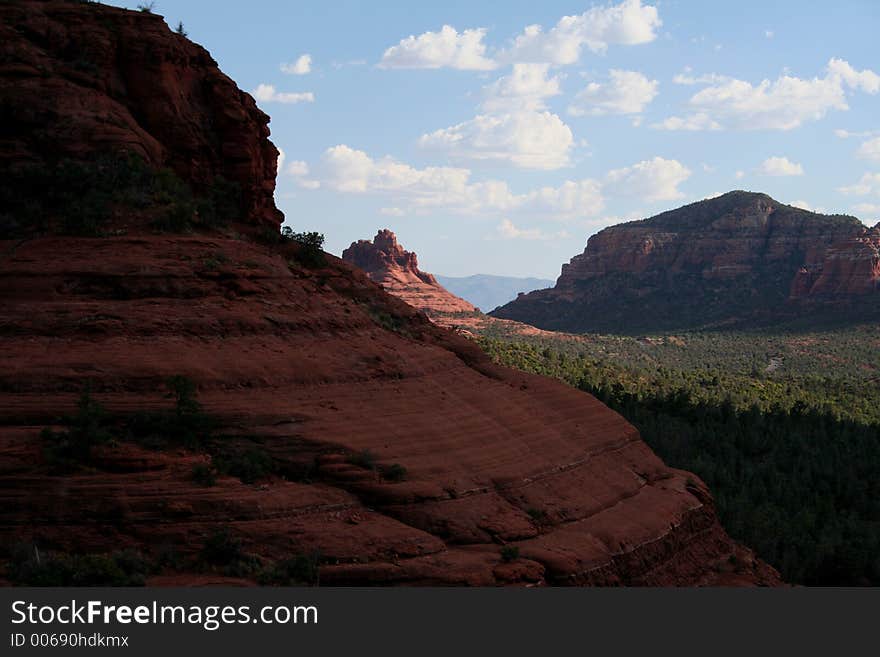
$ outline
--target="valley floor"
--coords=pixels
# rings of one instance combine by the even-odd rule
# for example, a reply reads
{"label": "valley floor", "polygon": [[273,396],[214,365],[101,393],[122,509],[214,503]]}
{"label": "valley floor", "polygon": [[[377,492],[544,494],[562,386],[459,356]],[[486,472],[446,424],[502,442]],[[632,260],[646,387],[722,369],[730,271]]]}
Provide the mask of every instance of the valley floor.
{"label": "valley floor", "polygon": [[638,427],[645,441],[671,466],[691,470],[704,479],[716,498],[722,522],[734,538],[752,547],[790,582],[818,585],[879,585],[880,576],[880,326],[872,324],[814,332],[774,331],[681,333],[649,336],[527,334],[492,322],[478,329],[480,343],[496,361],[528,371],[552,376],[594,394]]}

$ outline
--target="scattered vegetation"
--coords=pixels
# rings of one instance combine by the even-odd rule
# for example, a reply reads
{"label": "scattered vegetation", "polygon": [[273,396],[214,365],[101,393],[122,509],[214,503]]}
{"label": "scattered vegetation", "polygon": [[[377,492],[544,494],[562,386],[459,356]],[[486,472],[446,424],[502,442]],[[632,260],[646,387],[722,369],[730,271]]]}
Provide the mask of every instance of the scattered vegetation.
{"label": "scattered vegetation", "polygon": [[395,463],[382,470],[382,476],[385,480],[393,482],[401,482],[405,480],[407,475],[407,471],[405,467],[397,463]]}
{"label": "scattered vegetation", "polygon": [[223,252],[218,252],[205,258],[202,263],[204,268],[209,271],[215,271],[225,264],[229,263],[229,259]]}
{"label": "scattered vegetation", "polygon": [[233,536],[227,528],[222,528],[214,531],[206,540],[201,551],[201,558],[209,564],[226,566],[242,560],[245,556],[242,550],[241,540]]}
{"label": "scattered vegetation", "polygon": [[241,540],[233,535],[226,527],[214,531],[206,540],[199,557],[201,563],[196,565],[207,566],[213,569],[218,569],[224,574],[231,577],[238,577],[255,578],[259,576],[263,564],[258,557],[244,552]]}
{"label": "scattered vegetation", "polygon": [[216,457],[217,468],[220,472],[239,478],[244,484],[251,484],[265,478],[274,472],[274,463],[271,457],[264,451],[257,449],[249,449],[242,452],[236,452],[223,456]]}
{"label": "scattered vegetation", "polygon": [[111,441],[112,435],[109,425],[109,419],[103,406],[92,398],[90,390],[87,386],[78,400],[76,413],[72,416],[66,416],[61,420],[66,429],[56,432],[47,427],[41,432],[44,458],[51,467],[64,472],[89,463],[92,457],[92,451],[94,447]]}
{"label": "scattered vegetation", "polygon": [[93,399],[89,385],[85,387],[77,403],[77,412],[71,416],[65,416],[60,420],[65,429],[57,432],[46,426],[40,434],[43,444],[43,453],[46,461],[55,471],[66,472],[91,463],[93,449],[100,445],[110,443],[117,437],[128,438],[148,447],[158,448],[173,444],[196,448],[204,445],[217,425],[216,419],[204,413],[201,406],[195,398],[195,384],[185,376],[176,376],[168,379],[169,397],[174,400],[174,406],[170,410],[142,412],[127,416],[116,416],[108,414],[102,405]]}
{"label": "scattered vegetation", "polygon": [[141,3],[137,5],[137,9],[141,12],[146,13],[153,13],[156,6],[156,3],[153,1]]}
{"label": "scattered vegetation", "polygon": [[42,553],[36,546],[29,544],[22,544],[12,550],[11,558],[7,565],[6,577],[16,585],[29,586],[143,586],[146,578],[152,571],[150,564],[140,553],[128,550],[102,554],[73,555],[53,552]]}
{"label": "scattered vegetation", "polygon": [[880,385],[880,327],[873,325],[819,333],[694,333],[646,337],[588,335],[581,338],[481,338],[482,347],[498,362],[532,372],[552,376],[593,394],[638,427],[645,441],[671,466],[692,471],[706,481],[715,498],[721,520],[731,536],[756,550],[759,556],[778,568],[786,581],[810,585],[880,585]]}
{"label": "scattered vegetation", "polygon": [[176,28],[175,32],[180,35],[184,37],[188,37],[188,33],[184,26],[183,22],[179,21],[178,25]]}
{"label": "scattered vegetation", "polygon": [[[192,481],[204,486],[214,486],[217,473],[238,477],[243,483],[252,484],[277,472],[276,464],[269,454],[257,446],[246,448],[229,444],[232,436],[224,436],[224,440],[219,440],[215,433],[220,426],[217,418],[204,412],[196,397],[196,386],[191,379],[179,375],[167,379],[168,399],[173,400],[173,407],[164,410],[138,412],[130,415],[112,415],[107,413],[102,405],[93,399],[89,387],[85,388],[78,402],[76,415],[62,417],[61,424],[66,428],[59,432],[47,427],[41,433],[45,460],[55,472],[61,474],[91,464],[93,447],[110,442],[117,437],[124,440],[130,440],[149,449],[162,449],[172,446],[180,446],[213,454],[211,462],[195,464],[191,472]],[[372,463],[371,469],[375,468],[374,458],[368,451],[354,457],[358,463]],[[303,477],[313,476],[314,465],[304,470]],[[399,475],[396,471],[391,476]]]}
{"label": "scattered vegetation", "polygon": [[137,413],[123,420],[127,437],[149,448],[157,449],[172,445],[178,445],[193,449],[199,449],[207,444],[218,424],[216,418],[205,413],[196,398],[196,388],[194,382],[187,377],[178,375],[170,378],[166,383],[169,392],[166,397],[174,400],[174,406],[169,410],[149,411]]}
{"label": "scattered vegetation", "polygon": [[375,455],[369,450],[367,449],[357,453],[349,455],[346,459],[348,463],[367,470],[376,470],[377,467]]}
{"label": "scattered vegetation", "polygon": [[371,305],[366,307],[367,313],[372,321],[379,326],[389,331],[392,331],[409,337],[410,335],[405,318],[399,316],[391,313],[379,307]]}
{"label": "scattered vegetation", "polygon": [[533,508],[528,508],[526,511],[529,516],[533,522],[540,524],[546,522],[547,518],[547,513],[543,509]]}
{"label": "scattered vegetation", "polygon": [[191,473],[192,479],[198,484],[207,487],[213,487],[216,483],[216,471],[209,463],[200,463],[193,466]]}
{"label": "scattered vegetation", "polygon": [[260,585],[289,586],[313,586],[319,583],[319,552],[314,552],[307,554],[299,554],[291,558],[273,564],[264,568],[258,575],[258,581]]}
{"label": "scattered vegetation", "polygon": [[218,177],[209,188],[195,195],[190,187],[169,168],[155,169],[134,153],[100,154],[87,161],[65,159],[52,164],[29,164],[5,168],[0,174],[0,238],[5,239],[55,232],[68,235],[94,237],[107,235],[112,217],[138,211],[152,219],[152,226],[157,230],[167,232],[185,232],[197,227],[220,227],[240,213],[241,201],[238,185]]}
{"label": "scattered vegetation", "polygon": [[501,548],[500,552],[501,558],[503,562],[508,563],[514,561],[519,558],[520,552],[517,546],[510,545],[506,545]]}
{"label": "scattered vegetation", "polygon": [[296,232],[289,226],[284,226],[281,231],[280,238],[282,242],[295,242],[299,247],[296,256],[297,260],[306,267],[313,268],[317,268],[326,264],[326,258],[323,251],[324,235],[317,232]]}

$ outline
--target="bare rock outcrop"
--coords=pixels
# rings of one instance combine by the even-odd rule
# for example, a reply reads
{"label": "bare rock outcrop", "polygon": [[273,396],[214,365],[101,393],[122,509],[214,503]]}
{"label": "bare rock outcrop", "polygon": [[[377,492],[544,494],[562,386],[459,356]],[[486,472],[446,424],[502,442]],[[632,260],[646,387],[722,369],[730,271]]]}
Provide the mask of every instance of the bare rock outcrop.
{"label": "bare rock outcrop", "polygon": [[405,250],[398,242],[395,234],[387,229],[381,229],[373,240],[359,240],[343,251],[342,258],[365,271],[370,278],[389,292],[413,306],[431,315],[457,313],[472,313],[477,309],[468,302],[452,294],[441,285],[431,273],[422,272],[419,268],[416,254]]}
{"label": "bare rock outcrop", "polygon": [[855,297],[861,297],[875,293],[880,289],[880,223],[870,229],[865,229],[858,234],[836,243],[827,248],[819,261],[805,265],[799,269],[792,283],[791,292],[791,299],[797,301],[844,302]]}
{"label": "bare rock outcrop", "polygon": [[241,215],[245,222],[275,229],[283,219],[273,200],[278,151],[267,138],[269,117],[257,108],[255,101],[222,72],[208,52],[185,37],[171,31],[161,16],[146,12],[134,12],[98,4],[45,0],[0,2],[0,169],[27,164],[51,163],[64,158],[84,158],[95,154],[125,150],[136,154],[154,167],[169,167],[199,193],[221,178],[238,186],[241,192]]}

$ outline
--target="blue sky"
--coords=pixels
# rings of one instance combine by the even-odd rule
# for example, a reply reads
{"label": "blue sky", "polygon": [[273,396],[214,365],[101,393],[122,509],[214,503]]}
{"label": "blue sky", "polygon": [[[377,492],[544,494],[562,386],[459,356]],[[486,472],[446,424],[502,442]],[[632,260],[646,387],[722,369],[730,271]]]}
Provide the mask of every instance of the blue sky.
{"label": "blue sky", "polygon": [[852,213],[871,225],[880,218],[880,4],[873,0],[842,2],[725,2],[613,0],[607,3],[560,1],[452,2],[358,2],[159,0],[154,8],[173,26],[182,20],[191,38],[209,49],[222,68],[271,115],[272,140],[285,152],[275,197],[293,228],[325,232],[327,249],[337,254],[353,240],[371,237],[380,226],[393,229],[426,271],[453,276],[485,273],[556,278],[561,264],[582,251],[588,237],[604,226],[646,216],[733,189],[761,190],[781,201],[824,211]]}

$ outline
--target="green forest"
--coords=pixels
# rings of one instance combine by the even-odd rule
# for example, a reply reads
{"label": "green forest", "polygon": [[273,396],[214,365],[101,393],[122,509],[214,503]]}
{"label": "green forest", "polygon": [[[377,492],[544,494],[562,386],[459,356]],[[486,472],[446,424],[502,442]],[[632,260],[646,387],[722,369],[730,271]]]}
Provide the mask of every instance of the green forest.
{"label": "green forest", "polygon": [[694,472],[706,481],[713,493],[722,522],[729,533],[779,570],[786,582],[809,585],[880,585],[880,328],[876,324],[816,333],[754,332],[702,333],[633,337],[605,335],[534,337],[501,333],[490,327],[478,341],[497,362],[531,372],[555,377],[598,397],[637,426],[645,440],[668,465]]}

